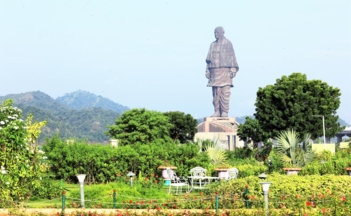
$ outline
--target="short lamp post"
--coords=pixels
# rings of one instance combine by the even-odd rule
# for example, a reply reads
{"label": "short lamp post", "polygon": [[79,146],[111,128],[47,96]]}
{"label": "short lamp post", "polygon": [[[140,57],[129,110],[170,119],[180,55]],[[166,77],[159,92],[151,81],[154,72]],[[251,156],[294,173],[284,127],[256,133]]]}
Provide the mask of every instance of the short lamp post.
{"label": "short lamp post", "polygon": [[80,186],[80,190],[81,204],[82,208],[85,208],[84,193],[84,182],[86,175],[87,174],[77,174],[76,176],[78,179]]}
{"label": "short lamp post", "polygon": [[[264,196],[265,204],[265,211],[267,216],[269,215],[268,212],[268,196],[269,188],[272,183],[273,182],[259,182],[262,186]],[[265,173],[263,173],[259,175],[259,178],[263,180],[265,180],[267,177]]]}
{"label": "short lamp post", "polygon": [[130,184],[132,188],[133,185],[133,177],[136,175],[134,173],[130,171],[127,175],[129,178],[130,176]]}
{"label": "short lamp post", "polygon": [[322,119],[323,132],[324,146],[324,150],[326,150],[326,144],[325,129],[324,116],[322,115],[311,115],[314,117],[321,117]]}

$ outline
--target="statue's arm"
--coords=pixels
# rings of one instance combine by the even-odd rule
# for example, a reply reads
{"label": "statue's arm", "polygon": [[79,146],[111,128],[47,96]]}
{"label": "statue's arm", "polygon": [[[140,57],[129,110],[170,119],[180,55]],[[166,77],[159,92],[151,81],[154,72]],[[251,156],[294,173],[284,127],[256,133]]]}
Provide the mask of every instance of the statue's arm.
{"label": "statue's arm", "polygon": [[208,64],[206,64],[206,71],[205,75],[207,79],[210,79],[210,72],[208,68]]}
{"label": "statue's arm", "polygon": [[237,69],[234,67],[230,69],[230,77],[231,79],[235,77],[237,72]]}

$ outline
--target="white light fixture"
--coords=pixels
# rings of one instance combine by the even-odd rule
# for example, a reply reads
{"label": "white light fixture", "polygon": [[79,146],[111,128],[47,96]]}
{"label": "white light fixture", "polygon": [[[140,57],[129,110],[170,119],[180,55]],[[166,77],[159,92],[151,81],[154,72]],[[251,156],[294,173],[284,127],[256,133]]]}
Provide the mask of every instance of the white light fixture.
{"label": "white light fixture", "polygon": [[129,178],[130,176],[130,183],[132,187],[133,185],[133,177],[136,175],[134,173],[130,171],[127,175]]}
{"label": "white light fixture", "polygon": [[77,174],[76,176],[78,179],[80,185],[80,189],[81,205],[83,209],[85,207],[84,194],[84,182],[86,175],[87,174]]}
{"label": "white light fixture", "polygon": [[261,182],[259,183],[263,186],[262,187],[263,192],[267,192],[268,193],[270,185],[273,183],[271,182]]}
{"label": "white light fixture", "polygon": [[83,181],[83,184],[86,176],[86,174],[77,174],[76,176],[78,179],[79,183],[82,183]]}

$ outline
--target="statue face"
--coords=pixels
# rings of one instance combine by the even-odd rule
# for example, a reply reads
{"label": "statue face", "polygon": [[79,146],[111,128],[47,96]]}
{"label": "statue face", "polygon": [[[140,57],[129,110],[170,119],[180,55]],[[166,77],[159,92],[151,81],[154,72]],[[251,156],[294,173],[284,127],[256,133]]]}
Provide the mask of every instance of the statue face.
{"label": "statue face", "polygon": [[224,34],[223,28],[219,27],[217,27],[214,32],[215,37],[217,40],[221,38],[223,38]]}

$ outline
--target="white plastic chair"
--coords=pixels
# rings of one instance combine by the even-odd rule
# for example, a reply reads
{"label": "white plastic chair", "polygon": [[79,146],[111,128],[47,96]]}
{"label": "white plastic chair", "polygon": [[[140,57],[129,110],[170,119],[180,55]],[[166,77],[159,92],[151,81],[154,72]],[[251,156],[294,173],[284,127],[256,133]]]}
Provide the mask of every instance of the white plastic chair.
{"label": "white plastic chair", "polygon": [[170,181],[168,193],[171,193],[171,186],[176,187],[176,194],[178,194],[179,188],[180,186],[180,193],[182,192],[182,188],[183,186],[187,186],[187,191],[189,191],[189,183],[188,185],[187,181],[181,180],[172,169],[167,168],[167,171]]}
{"label": "white plastic chair", "polygon": [[228,180],[235,179],[238,177],[239,170],[236,168],[231,168],[229,169],[228,170]]}
{"label": "white plastic chair", "polygon": [[195,167],[190,170],[190,174],[191,182],[192,189],[203,189],[205,185],[209,184],[210,182],[210,181],[207,175],[206,177],[207,170],[201,167]]}

